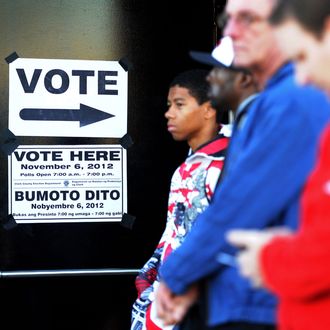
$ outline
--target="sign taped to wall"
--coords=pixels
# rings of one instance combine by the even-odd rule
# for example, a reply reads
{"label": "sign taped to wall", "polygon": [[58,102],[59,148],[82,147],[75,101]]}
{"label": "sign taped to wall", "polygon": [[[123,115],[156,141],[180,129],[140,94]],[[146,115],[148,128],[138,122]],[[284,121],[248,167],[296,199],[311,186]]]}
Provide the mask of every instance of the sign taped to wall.
{"label": "sign taped to wall", "polygon": [[127,71],[116,61],[74,60],[48,59],[34,59],[18,58],[9,64],[9,128],[15,135],[26,136],[91,137],[108,137],[119,138],[127,134]]}
{"label": "sign taped to wall", "polygon": [[8,158],[9,213],[13,216],[17,223],[45,223],[68,222],[108,222],[121,221],[123,215],[127,210],[127,196],[126,151],[121,145],[77,145],[73,146],[63,145],[54,146],[48,145],[41,146],[19,146]]}

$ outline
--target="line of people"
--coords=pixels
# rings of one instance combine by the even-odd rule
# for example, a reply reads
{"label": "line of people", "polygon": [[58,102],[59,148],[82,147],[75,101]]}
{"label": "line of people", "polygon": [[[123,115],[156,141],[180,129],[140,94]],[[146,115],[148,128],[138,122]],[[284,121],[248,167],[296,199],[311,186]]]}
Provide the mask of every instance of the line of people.
{"label": "line of people", "polygon": [[[197,216],[204,211],[209,204],[222,174],[224,158],[231,134],[231,125],[222,124],[223,117],[232,109],[242,122],[248,107],[257,95],[257,88],[251,74],[245,70],[237,69],[231,65],[233,60],[232,45],[231,41],[225,38],[214,51],[213,56],[207,53],[192,52],[191,56],[200,62],[214,66],[211,71],[198,69],[189,70],[181,73],[170,82],[168,97],[168,109],[165,114],[168,124],[168,130],[175,140],[179,141],[186,140],[190,148],[190,153],[184,163],[179,166],[172,178],[168,206],[167,222],[165,230],[154,253],[141,270],[136,279],[138,297],[133,305],[131,329],[137,330],[146,329],[172,329],[174,325],[165,326],[162,321],[157,317],[154,303],[155,295],[160,279],[158,270],[168,255],[182,243],[191,229]],[[199,317],[202,312],[198,308],[194,308],[180,325],[180,329],[193,329],[198,329],[202,327],[203,317]],[[190,297],[197,297],[199,293],[199,285],[195,285],[189,292]],[[186,308],[191,307],[193,299],[188,301]],[[179,305],[184,305],[186,301],[178,301]]]}
{"label": "line of people", "polygon": [[[330,172],[328,146],[330,139],[330,107],[327,94],[319,88],[330,88],[330,71],[326,69],[330,64],[330,0],[264,0],[228,0],[225,9],[224,22],[224,38],[211,54],[192,52],[191,56],[198,61],[213,66],[206,79],[212,88],[203,102],[196,97],[195,90],[178,79],[170,86],[166,116],[170,133],[177,140],[187,140],[192,152],[175,173],[172,180],[166,229],[153,256],[142,269],[137,279],[138,298],[134,305],[131,330],[159,329],[260,330],[293,330],[330,329],[330,319],[327,315],[328,299],[327,254],[328,227],[326,220],[330,218]],[[212,113],[235,110],[235,119],[228,148],[228,138],[217,135],[218,127],[213,120],[211,131],[200,138],[206,113],[205,103],[216,108]],[[180,135],[178,120],[181,116],[185,134]],[[226,150],[225,163],[215,155]],[[222,147],[210,148],[215,141],[223,141]],[[206,180],[210,173],[214,175],[211,183]]]}

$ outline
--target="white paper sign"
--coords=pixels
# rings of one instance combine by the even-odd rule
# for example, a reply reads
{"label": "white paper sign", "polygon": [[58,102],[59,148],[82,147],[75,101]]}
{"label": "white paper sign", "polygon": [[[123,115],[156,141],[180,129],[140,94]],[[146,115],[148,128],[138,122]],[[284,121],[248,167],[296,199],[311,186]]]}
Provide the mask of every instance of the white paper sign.
{"label": "white paper sign", "polygon": [[108,137],[119,138],[127,134],[127,73],[117,61],[60,60],[56,59],[29,59],[19,58],[9,64],[9,128],[15,135],[24,136],[88,137]]}
{"label": "white paper sign", "polygon": [[94,222],[121,221],[123,215],[127,210],[126,150],[119,145],[81,145],[73,146],[61,145],[55,146],[45,145],[43,146],[20,146],[8,157],[9,199],[9,212],[14,218],[17,223],[31,223],[82,222]]}

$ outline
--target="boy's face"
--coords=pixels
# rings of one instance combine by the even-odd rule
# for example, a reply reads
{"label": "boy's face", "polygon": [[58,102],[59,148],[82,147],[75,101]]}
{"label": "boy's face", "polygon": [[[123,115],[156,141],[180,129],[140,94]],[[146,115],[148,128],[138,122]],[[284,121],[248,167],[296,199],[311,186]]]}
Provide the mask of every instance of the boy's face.
{"label": "boy's face", "polygon": [[282,49],[295,63],[297,81],[302,84],[307,84],[312,83],[330,92],[330,32],[324,30],[324,34],[320,40],[313,34],[302,27],[298,22],[293,19],[288,19],[282,24],[276,27],[276,37]]}
{"label": "boy's face", "polygon": [[174,140],[181,141],[185,140],[189,142],[191,139],[198,139],[202,131],[205,124],[205,120],[204,116],[206,104],[199,105],[196,99],[190,94],[188,89],[180,86],[174,86],[169,89],[168,98],[168,109],[165,114],[165,118],[167,119],[167,124],[168,130],[174,139]]}

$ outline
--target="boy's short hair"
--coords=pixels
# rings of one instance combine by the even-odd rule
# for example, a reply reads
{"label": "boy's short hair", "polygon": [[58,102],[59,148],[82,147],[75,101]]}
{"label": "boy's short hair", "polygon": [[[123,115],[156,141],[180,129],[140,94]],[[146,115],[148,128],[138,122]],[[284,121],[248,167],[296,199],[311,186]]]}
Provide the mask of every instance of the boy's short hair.
{"label": "boy's short hair", "polygon": [[209,84],[206,79],[210,71],[203,69],[191,69],[193,70],[188,70],[181,73],[176,76],[171,82],[169,87],[179,86],[188,89],[191,95],[197,100],[198,104],[201,104],[210,100],[208,95],[209,89]]}

